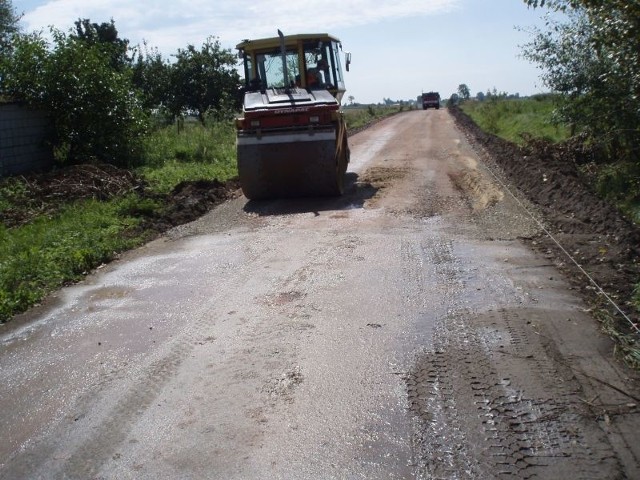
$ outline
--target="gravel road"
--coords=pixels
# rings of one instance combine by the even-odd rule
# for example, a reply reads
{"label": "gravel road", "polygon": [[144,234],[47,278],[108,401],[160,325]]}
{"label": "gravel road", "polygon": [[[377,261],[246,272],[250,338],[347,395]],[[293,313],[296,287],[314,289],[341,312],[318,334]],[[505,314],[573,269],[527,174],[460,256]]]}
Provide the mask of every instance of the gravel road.
{"label": "gravel road", "polygon": [[638,377],[612,359],[612,348],[581,300],[547,258],[531,251],[523,240],[539,232],[534,206],[494,178],[445,110],[413,111],[389,118],[350,138],[351,157],[347,192],[342,198],[248,202],[242,195],[97,271],[82,283],[59,291],[40,307],[0,327],[0,478],[157,479],[392,479],[559,478],[586,479],[640,478],[640,426]]}

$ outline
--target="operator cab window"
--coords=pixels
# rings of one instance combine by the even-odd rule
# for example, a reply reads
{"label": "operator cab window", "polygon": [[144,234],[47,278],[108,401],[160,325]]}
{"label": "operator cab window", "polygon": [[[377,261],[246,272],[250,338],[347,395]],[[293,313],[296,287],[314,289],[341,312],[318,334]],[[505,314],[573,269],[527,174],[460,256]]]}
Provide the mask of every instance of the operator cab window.
{"label": "operator cab window", "polygon": [[335,88],[338,82],[336,77],[335,58],[332,51],[332,42],[308,42],[304,44],[304,52],[305,68],[308,73],[307,78],[307,86],[312,89],[329,88]]}
{"label": "operator cab window", "polygon": [[300,63],[300,59],[297,49],[286,49],[285,56],[287,79],[285,77],[282,58],[280,48],[265,52],[257,53],[254,58],[256,62],[247,54],[244,59],[245,78],[250,79],[246,84],[251,90],[274,89],[280,89],[304,86],[309,89],[344,89],[344,82],[339,59],[339,43],[332,41],[308,41],[303,44],[302,66]]}
{"label": "operator cab window", "polygon": [[263,86],[267,88],[275,88],[279,89],[294,86],[297,78],[299,78],[300,73],[298,65],[298,55],[296,51],[286,51],[287,78],[285,82],[281,53],[280,50],[271,52],[256,54],[257,75],[262,81]]}

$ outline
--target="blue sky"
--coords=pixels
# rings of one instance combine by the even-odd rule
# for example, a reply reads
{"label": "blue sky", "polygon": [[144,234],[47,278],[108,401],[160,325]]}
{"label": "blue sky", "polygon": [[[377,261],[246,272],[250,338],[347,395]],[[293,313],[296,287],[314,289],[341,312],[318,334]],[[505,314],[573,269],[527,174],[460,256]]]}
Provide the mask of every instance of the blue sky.
{"label": "blue sky", "polygon": [[341,39],[344,50],[352,52],[351,71],[346,74],[347,94],[360,103],[379,103],[384,98],[399,100],[415,99],[422,91],[436,90],[448,98],[462,82],[468,85],[472,94],[494,89],[527,96],[544,91],[537,68],[519,57],[522,45],[530,39],[530,35],[516,29],[543,25],[543,11],[528,9],[523,0],[314,0],[269,0],[155,0],[12,0],[16,11],[24,14],[21,24],[24,31],[47,30],[50,24],[66,32],[78,18],[88,18],[93,22],[106,22],[113,18],[120,35],[135,44],[146,40],[150,46],[156,47],[167,57],[190,44],[200,46],[208,36],[218,37],[223,47],[232,49],[243,39],[275,36],[280,28],[285,34],[327,32]]}

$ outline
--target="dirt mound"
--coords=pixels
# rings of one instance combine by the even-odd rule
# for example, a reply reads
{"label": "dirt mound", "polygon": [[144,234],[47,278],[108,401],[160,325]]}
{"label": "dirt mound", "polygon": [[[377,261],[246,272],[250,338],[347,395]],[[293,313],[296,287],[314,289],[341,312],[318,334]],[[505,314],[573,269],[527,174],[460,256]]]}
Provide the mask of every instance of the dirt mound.
{"label": "dirt mound", "polygon": [[[627,220],[615,207],[597,197],[581,175],[577,166],[589,152],[582,151],[579,142],[572,142],[556,145],[540,140],[529,140],[523,148],[480,130],[474,122],[458,108],[452,108],[451,112],[457,124],[467,135],[472,143],[480,147],[505,174],[509,182],[514,185],[531,201],[537,205],[542,213],[544,226],[558,242],[592,278],[625,312],[633,322],[638,323],[638,314],[633,312],[630,303],[634,287],[640,280],[640,229]],[[543,234],[530,241],[533,246],[555,260],[557,264],[567,275],[576,288],[580,289],[592,304],[612,310],[594,285],[549,236]],[[618,320],[618,327],[623,331],[630,331],[632,325],[613,309],[613,313]]]}
{"label": "dirt mound", "polygon": [[177,185],[173,190],[164,200],[167,206],[162,214],[148,220],[146,227],[160,233],[165,231],[172,227],[190,222],[205,214],[215,206],[229,199],[240,195],[240,185],[238,179],[233,179],[226,182],[215,180],[208,181],[204,180],[183,182]]}
{"label": "dirt mound", "polygon": [[69,166],[44,173],[35,173],[22,176],[20,180],[23,187],[14,190],[13,195],[8,200],[13,206],[0,212],[0,220],[8,227],[15,227],[27,223],[34,217],[38,215],[55,215],[64,204],[78,200],[94,198],[100,200],[105,200],[113,197],[131,192],[142,192],[144,188],[144,182],[130,171],[106,164],[98,165],[86,164]]}
{"label": "dirt mound", "polygon": [[189,181],[180,183],[169,194],[161,195],[149,191],[146,182],[131,171],[106,164],[95,165],[87,164],[70,166],[43,173],[34,173],[20,177],[20,185],[7,200],[12,206],[0,212],[0,220],[8,227],[16,227],[27,223],[38,215],[56,215],[63,206],[73,201],[93,198],[99,200],[107,200],[119,195],[134,193],[142,197],[154,199],[165,206],[161,212],[138,211],[129,213],[144,217],[143,229],[159,234],[172,227],[195,220],[216,205],[234,196],[239,194],[239,183],[236,178],[226,182],[213,181]]}

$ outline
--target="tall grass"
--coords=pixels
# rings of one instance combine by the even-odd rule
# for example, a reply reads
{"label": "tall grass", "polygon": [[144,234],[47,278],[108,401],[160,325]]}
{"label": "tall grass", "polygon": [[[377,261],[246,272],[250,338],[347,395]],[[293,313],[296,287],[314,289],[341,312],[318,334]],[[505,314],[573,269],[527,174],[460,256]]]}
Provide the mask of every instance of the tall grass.
{"label": "tall grass", "polygon": [[519,144],[523,143],[523,134],[527,134],[557,142],[568,138],[570,133],[568,126],[557,124],[553,119],[553,113],[555,106],[552,95],[541,95],[522,99],[500,99],[496,97],[481,102],[477,101],[469,101],[462,103],[461,108],[468,115],[484,130],[494,134],[509,141]]}
{"label": "tall grass", "polygon": [[153,190],[162,193],[167,193],[182,181],[206,179],[216,179],[223,181],[238,175],[235,159],[235,130],[232,122],[213,122],[207,125],[193,122],[189,122],[179,128],[174,125],[162,128],[152,133],[146,140],[144,165],[137,171],[148,180]]}

